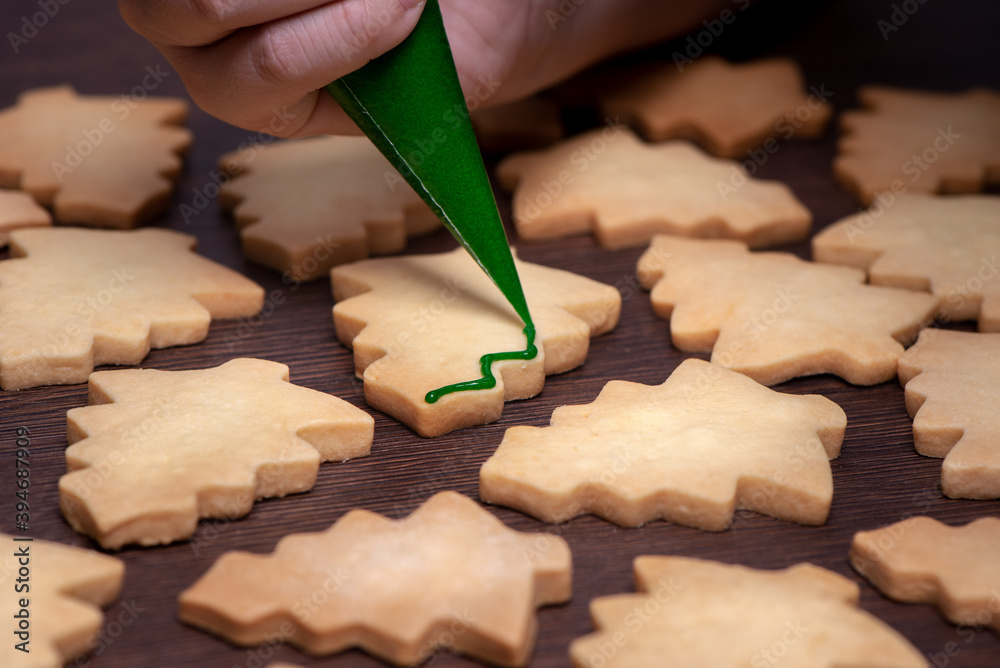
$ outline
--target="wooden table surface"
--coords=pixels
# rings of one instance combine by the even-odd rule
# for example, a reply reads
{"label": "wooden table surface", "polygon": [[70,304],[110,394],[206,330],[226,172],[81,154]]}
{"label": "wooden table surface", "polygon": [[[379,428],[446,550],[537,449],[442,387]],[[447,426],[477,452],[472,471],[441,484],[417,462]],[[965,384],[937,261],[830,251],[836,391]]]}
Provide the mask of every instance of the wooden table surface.
{"label": "wooden table surface", "polygon": [[[370,457],[321,467],[316,487],[307,494],[258,502],[248,518],[202,523],[194,540],[152,549],[127,548],[116,554],[128,565],[122,596],[109,607],[98,654],[78,663],[96,668],[174,666],[260,666],[272,657],[309,666],[375,666],[381,663],[357,650],[326,658],[310,658],[289,646],[240,649],[178,622],[176,597],[228,549],[268,552],[284,534],[324,529],[350,509],[359,507],[401,518],[438,490],[456,490],[476,499],[479,468],[511,425],[546,425],[554,407],[591,402],[605,383],[616,378],[658,385],[686,356],[671,347],[668,323],[652,315],[646,292],[635,289],[634,270],[641,248],[606,252],[588,238],[546,242],[515,242],[523,259],[569,270],[620,287],[624,304],[617,330],[592,342],[586,365],[548,380],[541,396],[506,405],[501,422],[428,440],[373,409],[377,429]],[[624,529],[590,516],[552,527],[507,508],[488,509],[516,530],[555,532],[572,547],[575,573],[572,602],[539,611],[540,631],[532,666],[565,666],[569,641],[593,630],[586,608],[592,597],[632,591],[632,558],[645,554],[679,554],[775,570],[806,560],[861,582],[861,606],[899,630],[937,666],[986,668],[1000,665],[1000,639],[994,631],[953,626],[931,606],[897,604],[882,597],[851,570],[846,557],[852,533],[893,523],[911,514],[926,514],[953,525],[1000,513],[1000,501],[949,500],[941,495],[940,461],[916,455],[899,383],[858,388],[829,375],[784,382],[775,389],[791,393],[819,393],[837,402],[847,413],[848,425],[841,456],[833,462],[834,500],[827,524],[809,528],[740,510],[730,531],[710,533],[657,521],[638,529]],[[802,64],[808,83],[830,92],[837,111],[855,107],[857,86],[868,83],[956,91],[983,84],[1000,89],[1000,14],[992,2],[854,0],[817,5],[807,17],[793,3],[773,2],[738,14],[710,47],[736,59],[791,54]],[[233,222],[212,203],[186,223],[178,211],[210,186],[217,156],[257,134],[230,127],[194,109],[188,122],[196,137],[169,211],[152,223],[197,235],[200,252],[243,273],[287,298],[260,322],[218,321],[203,344],[151,352],[142,366],[161,369],[205,368],[245,355],[289,364],[294,383],[333,394],[366,409],[361,384],[354,376],[351,353],[336,342],[330,313],[332,298],[326,280],[293,289],[275,273],[242,260]],[[169,72],[152,93],[185,96],[182,84],[160,54],[124,26],[112,2],[67,1],[15,54],[9,42],[0,47],[0,106],[10,105],[22,89],[68,82],[85,94],[126,94],[141,83],[149,67]],[[88,547],[95,543],[73,532],[58,513],[57,479],[65,472],[66,410],[87,404],[85,385],[0,392],[0,488],[4,491],[2,532],[13,532],[13,454],[16,428],[31,430],[31,536]],[[855,200],[831,179],[835,131],[816,142],[787,141],[759,168],[759,176],[785,181],[814,214],[816,230],[858,209]],[[1,31],[19,33],[39,8],[36,1],[0,4]],[[456,245],[444,231],[410,243],[413,253],[440,252]],[[687,45],[683,41],[644,53],[642,58],[667,57]],[[441,654],[431,660],[441,666],[475,665],[464,658]],[[807,243],[788,248],[808,258]],[[507,218],[510,200],[501,195],[501,208]]]}

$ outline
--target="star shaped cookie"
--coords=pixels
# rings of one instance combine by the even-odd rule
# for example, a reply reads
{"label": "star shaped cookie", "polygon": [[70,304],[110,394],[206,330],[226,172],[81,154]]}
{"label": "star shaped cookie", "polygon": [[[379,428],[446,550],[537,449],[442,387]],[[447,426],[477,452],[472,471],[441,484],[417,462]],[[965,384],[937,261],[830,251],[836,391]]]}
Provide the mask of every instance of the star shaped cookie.
{"label": "star shaped cookie", "polygon": [[0,387],[8,391],[44,385],[83,383],[97,364],[138,364],[151,349],[195,343],[206,338],[211,318],[233,318],[256,314],[263,305],[263,288],[238,273],[193,253],[196,238],[164,229],[151,228],[134,231],[108,231],[73,228],[20,229],[11,233],[10,259],[0,262]]}
{"label": "star shaped cookie", "polygon": [[850,554],[852,566],[888,597],[898,601],[936,605],[949,620],[956,624],[976,627],[989,626],[1000,633],[1000,517],[983,517],[963,526],[951,527],[929,517],[917,516],[880,529],[855,533]]}
{"label": "star shaped cookie", "polygon": [[47,211],[35,202],[31,195],[20,191],[0,191],[0,249],[8,244],[10,232],[13,230],[27,227],[39,227],[52,226],[51,217]]}
{"label": "star shaped cookie", "polygon": [[222,556],[201,579],[180,595],[180,619],[238,644],[249,645],[280,637],[314,655],[327,655],[358,647],[396,665],[415,665],[442,647],[498,666],[524,666],[530,658],[536,633],[535,607],[568,601],[571,587],[571,556],[567,543],[557,536],[519,533],[508,528],[473,501],[455,492],[438,492],[407,518],[395,521],[364,510],[352,510],[325,532],[285,536],[269,556],[233,551]]}
{"label": "star shaped cookie", "polygon": [[692,237],[722,237],[739,239],[754,247],[804,240],[810,230],[811,214],[783,183],[752,179],[737,162],[712,158],[684,140],[654,145],[644,144],[629,129],[613,125],[565,140],[546,150],[516,154],[502,161],[496,170],[503,187],[514,191],[513,215],[519,236],[526,239],[545,239],[593,232],[601,245],[609,249],[646,244],[656,232]]}
{"label": "star shaped cookie", "polygon": [[842,219],[822,230],[812,239],[813,255],[817,261],[851,265],[868,271],[869,283],[931,292],[940,299],[938,317],[950,321],[978,319],[980,331],[1000,331],[1000,196],[932,196],[920,194],[906,194],[893,199],[890,204],[873,206],[870,210]]}
{"label": "star shaped cookie", "polygon": [[664,666],[702,666],[716,668],[742,668],[748,666],[786,665],[801,668],[889,667],[896,668],[927,668],[923,655],[892,628],[858,607],[859,589],[855,583],[831,571],[804,562],[775,572],[676,556],[639,556],[634,563],[637,593],[602,597],[591,601],[590,610],[597,632],[573,641],[569,654],[576,667],[649,668]]}
{"label": "star shaped cookie", "polygon": [[90,376],[90,406],[68,411],[67,474],[60,479],[60,507],[73,528],[94,538],[107,550],[133,543],[152,545],[188,538],[195,532],[199,518],[215,517],[233,520],[249,513],[256,499],[308,491],[315,482],[320,462],[361,457],[369,453],[373,436],[373,419],[363,411],[331,395],[288,383],[288,367],[264,360],[236,359],[212,369],[183,371],[138,370],[99,371]]}
{"label": "star shaped cookie", "polygon": [[229,153],[220,158],[220,164],[233,177],[220,188],[220,203],[232,211],[241,235],[243,251],[249,259],[282,272],[291,280],[306,281],[326,276],[333,266],[373,256],[401,252],[409,236],[427,233],[440,227],[439,220],[366,137],[327,136],[284,141]]}
{"label": "star shaped cookie", "polygon": [[617,322],[622,298],[616,288],[571,273],[515,260],[537,333],[538,354],[534,359],[497,361],[491,365],[497,385],[491,389],[455,392],[428,404],[426,393],[456,383],[481,378],[481,357],[489,353],[525,350],[524,325],[501,293],[463,248],[448,253],[373,259],[336,267],[331,273],[336,304],[332,312],[339,341],[353,348],[356,374],[363,379],[367,404],[391,415],[424,436],[437,436],[457,429],[499,420],[505,401],[533,397],[541,391],[547,375],[565,372],[584,363],[591,337],[610,331]]}
{"label": "star shaped cookie", "polygon": [[943,457],[941,484],[944,494],[953,498],[1000,499],[1000,412],[997,407],[1000,394],[1000,334],[983,334],[935,329],[925,329],[916,344],[899,359],[899,381],[905,386],[906,408],[913,421],[914,446],[919,454],[932,457]]}
{"label": "star shaped cookie", "polygon": [[823,397],[785,395],[770,390],[743,375],[700,360],[685,360],[661,386],[651,386],[611,380],[592,404],[559,407],[553,414],[549,428],[521,426],[508,428],[498,449],[480,470],[480,496],[485,502],[511,506],[548,522],[561,522],[589,512],[625,526],[636,526],[658,518],[703,529],[722,530],[729,526],[737,506],[804,524],[824,524],[834,492],[829,460],[838,456],[847,418],[838,405]]}
{"label": "star shaped cookie", "polygon": [[846,112],[839,117],[843,135],[838,144],[838,154],[833,166],[836,178],[846,186],[866,205],[872,204],[880,192],[968,193],[982,190],[986,184],[1000,182],[1000,93],[986,88],[973,89],[963,93],[926,92],[867,85],[859,90],[858,97],[865,110]]}
{"label": "star shaped cookie", "polygon": [[[832,113],[824,92],[806,90],[798,65],[789,58],[772,58],[733,65],[716,56],[704,56],[681,70],[673,63],[664,63],[620,87],[613,87],[601,102],[602,113],[636,127],[650,141],[684,138],[692,139],[714,155],[727,158],[744,157],[747,152],[770,139],[776,148],[778,139],[816,137],[823,131]],[[769,146],[765,157],[775,150]]]}
{"label": "star shaped cookie", "polygon": [[856,268],[812,263],[787,253],[752,253],[740,242],[692,240],[658,235],[638,263],[638,278],[643,287],[651,290],[651,302],[657,315],[669,319],[674,347],[685,351],[712,352],[712,361],[747,375],[767,386],[800,376],[831,372],[856,385],[870,385],[893,379],[903,344],[913,340],[935,311],[938,299],[925,293],[864,284],[864,272]]}
{"label": "star shaped cookie", "polygon": [[94,551],[39,539],[27,539],[0,534],[3,573],[11,579],[4,582],[5,594],[0,599],[0,609],[6,629],[4,642],[0,646],[0,665],[10,668],[60,668],[91,650],[91,640],[105,622],[100,608],[108,605],[118,597],[126,568],[121,560]]}
{"label": "star shaped cookie", "polygon": [[180,174],[181,157],[192,141],[192,134],[181,126],[187,116],[187,102],[178,98],[82,96],[67,86],[31,90],[21,94],[16,105],[0,111],[0,133],[5,139],[0,145],[0,186],[20,189],[29,193],[41,204],[51,208],[57,221],[103,227],[130,228],[162,211],[167,205],[174,182]]}

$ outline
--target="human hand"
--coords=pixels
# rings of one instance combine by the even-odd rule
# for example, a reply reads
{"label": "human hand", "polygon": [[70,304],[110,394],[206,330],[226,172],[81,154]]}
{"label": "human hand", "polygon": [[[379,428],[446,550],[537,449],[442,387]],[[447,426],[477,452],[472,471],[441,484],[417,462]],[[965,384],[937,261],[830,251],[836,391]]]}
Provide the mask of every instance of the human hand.
{"label": "human hand", "polygon": [[[161,50],[182,78],[195,102],[210,114],[239,127],[288,137],[321,134],[357,134],[359,130],[322,87],[396,46],[412,31],[424,6],[421,0],[119,0],[120,10],[127,23]],[[618,52],[679,34],[716,9],[728,4],[727,0],[704,0],[686,3],[664,3],[658,0],[623,0],[585,3],[581,0],[441,0],[443,17],[466,98],[484,106],[515,100],[552,84],[594,62]]]}

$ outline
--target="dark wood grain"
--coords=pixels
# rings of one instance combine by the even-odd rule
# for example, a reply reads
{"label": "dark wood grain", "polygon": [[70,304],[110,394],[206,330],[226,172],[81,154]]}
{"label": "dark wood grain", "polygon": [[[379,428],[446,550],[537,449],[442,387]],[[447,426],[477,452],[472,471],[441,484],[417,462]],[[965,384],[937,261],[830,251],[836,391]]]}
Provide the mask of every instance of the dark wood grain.
{"label": "dark wood grain", "polygon": [[[99,654],[76,663],[96,668],[178,666],[257,667],[278,658],[309,666],[382,666],[359,650],[328,658],[310,658],[290,647],[238,648],[177,622],[176,597],[228,549],[267,552],[286,533],[323,529],[356,506],[401,518],[437,490],[453,489],[476,498],[478,469],[511,425],[546,425],[555,406],[590,402],[610,378],[658,384],[686,357],[670,347],[669,324],[652,316],[647,296],[631,280],[640,250],[604,251],[586,237],[557,242],[517,243],[523,259],[571,270],[620,287],[624,302],[620,326],[593,343],[585,366],[549,380],[536,399],[508,404],[500,422],[427,440],[374,410],[376,434],[371,456],[344,464],[323,465],[313,491],[289,498],[261,501],[244,520],[203,522],[192,541],[154,549],[128,548],[117,554],[128,564],[123,595],[109,607]],[[891,603],[858,578],[846,562],[851,535],[920,513],[954,524],[1000,513],[1000,503],[946,499],[939,490],[940,461],[915,455],[901,387],[894,382],[861,389],[826,375],[787,382],[775,388],[790,393],[820,393],[842,405],[850,420],[841,456],[832,463],[836,491],[828,523],[807,528],[741,510],[731,530],[713,534],[657,521],[641,529],[623,529],[589,516],[551,527],[503,507],[488,509],[516,530],[553,532],[567,539],[574,554],[575,582],[572,603],[542,610],[534,666],[565,666],[569,641],[592,630],[586,603],[595,596],[632,591],[631,559],[640,554],[682,554],[771,569],[807,560],[861,582],[861,605],[900,631],[939,667],[992,668],[1000,664],[1000,638],[991,630],[955,628],[932,607]],[[786,53],[801,61],[809,83],[829,90],[838,111],[854,106],[857,87],[868,82],[952,91],[983,84],[1000,89],[1000,16],[993,2],[908,2],[918,10],[884,40],[877,21],[891,18],[894,2],[857,0],[821,4],[805,12],[786,2],[765,2],[740,16],[712,46],[736,59]],[[198,235],[201,253],[243,272],[284,298],[269,317],[253,322],[216,322],[203,344],[151,352],[144,367],[176,369],[210,367],[237,356],[263,357],[290,365],[293,382],[337,395],[366,409],[360,382],[354,378],[351,356],[333,337],[330,288],[324,281],[293,288],[271,272],[243,261],[232,222],[213,204],[187,222],[179,211],[210,183],[216,158],[252,135],[193,110],[189,123],[197,136],[169,212],[153,223]],[[0,47],[0,105],[7,107],[24,88],[68,82],[84,93],[125,94],[141,82],[147,66],[169,69],[163,57],[121,23],[113,3],[71,0],[15,54],[8,37]],[[58,511],[57,480],[64,473],[65,411],[86,404],[86,387],[73,385],[0,393],[0,475],[2,530],[11,532],[14,429],[29,428],[32,448],[32,535],[91,548],[95,544],[70,530]],[[814,143],[784,142],[759,170],[759,176],[786,181],[813,212],[817,229],[857,209],[856,202],[831,180],[834,134]],[[35,2],[6,1],[0,8],[0,30],[20,33],[23,18],[40,10]],[[451,249],[455,244],[444,232],[412,242],[410,250],[420,253]],[[185,96],[179,76],[170,74],[154,94]],[[443,666],[474,665],[459,657],[438,654],[431,662]],[[677,45],[667,45],[632,58],[669,57]],[[807,244],[788,248],[808,258]],[[500,197],[505,216],[510,202]]]}

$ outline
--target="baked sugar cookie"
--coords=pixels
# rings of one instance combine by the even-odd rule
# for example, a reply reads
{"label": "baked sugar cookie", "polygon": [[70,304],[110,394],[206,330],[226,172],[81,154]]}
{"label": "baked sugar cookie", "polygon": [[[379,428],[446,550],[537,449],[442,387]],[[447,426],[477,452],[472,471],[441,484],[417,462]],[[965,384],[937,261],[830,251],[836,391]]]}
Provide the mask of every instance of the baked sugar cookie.
{"label": "baked sugar cookie", "polygon": [[852,566],[885,595],[897,601],[935,604],[949,620],[956,624],[975,627],[988,626],[1000,633],[1000,518],[984,517],[963,526],[951,527],[929,517],[916,516],[876,530],[859,532],[854,535],[850,555]]}
{"label": "baked sugar cookie", "polygon": [[650,141],[684,138],[691,139],[713,154],[725,158],[743,157],[750,150],[770,140],[776,148],[779,139],[816,137],[823,131],[832,113],[825,90],[817,89],[806,90],[797,62],[787,58],[770,58],[733,65],[716,56],[705,56],[680,69],[675,63],[664,63],[620,87],[614,87],[602,100],[602,113],[634,126]]}
{"label": "baked sugar cookie", "polygon": [[236,359],[212,369],[181,371],[139,370],[98,371],[89,377],[89,406],[68,411],[67,474],[59,481],[60,507],[73,528],[94,538],[106,549],[116,549],[128,544],[155,545],[188,538],[195,532],[199,518],[216,517],[232,520],[249,513],[256,499],[309,491],[315,482],[320,462],[363,457],[369,453],[373,436],[373,419],[363,411],[331,395],[288,383],[288,367],[264,360]]}
{"label": "baked sugar cookie", "polygon": [[232,211],[240,232],[244,253],[249,259],[284,273],[290,280],[307,281],[326,276],[333,266],[373,256],[402,252],[409,236],[430,232],[440,227],[439,220],[366,137],[327,136],[283,141],[228,153],[219,162],[232,177],[220,190],[220,203]]}
{"label": "baked sugar cookie", "polygon": [[59,668],[92,650],[92,638],[104,624],[104,617],[100,609],[107,606],[119,596],[125,570],[124,562],[116,558],[85,549],[46,540],[0,534],[1,563],[5,574],[23,573],[4,582],[5,593],[0,599],[0,609],[5,625],[5,640],[0,645],[0,664],[7,668]]}
{"label": "baked sugar cookie", "polygon": [[871,284],[927,291],[939,298],[938,318],[948,321],[978,320],[980,331],[1000,331],[1000,196],[934,196],[919,194],[905,194],[875,205],[868,211],[849,216],[825,228],[812,239],[813,255],[816,261],[851,265],[866,270]]}
{"label": "baked sugar cookie", "polygon": [[834,491],[829,461],[839,454],[847,417],[835,403],[821,396],[796,396],[777,393],[736,372],[696,359],[687,359],[659,387],[621,381],[610,381],[592,404],[558,407],[548,428],[519,426],[508,429],[499,447],[480,470],[480,497],[487,502],[510,506],[548,522],[561,522],[588,512],[629,527],[661,518],[707,530],[721,530],[730,526],[735,508],[744,508],[805,524],[825,523]]}
{"label": "baked sugar cookie", "polygon": [[569,655],[577,668],[650,668],[666,666],[702,666],[716,668],[741,668],[780,664],[805,668],[927,668],[923,655],[888,625],[858,607],[859,589],[856,583],[828,570],[804,562],[780,571],[768,571],[677,556],[641,556],[634,563],[637,593],[596,598],[589,606],[597,632],[573,641]]}
{"label": "baked sugar cookie", "polygon": [[962,93],[926,92],[867,85],[859,90],[858,97],[865,109],[843,113],[839,118],[843,134],[838,144],[838,155],[833,164],[835,176],[866,205],[872,205],[878,192],[970,193],[982,190],[986,184],[1000,182],[1000,93],[986,88],[973,89]]}
{"label": "baked sugar cookie", "polygon": [[810,230],[811,214],[784,184],[751,178],[737,162],[710,157],[686,141],[676,141],[653,145],[642,143],[630,130],[616,124],[562,141],[547,150],[514,154],[500,163],[496,172],[504,188],[514,191],[513,215],[518,234],[525,239],[545,239],[593,232],[600,244],[608,249],[646,244],[656,233],[693,237],[719,237],[739,239],[754,247],[804,240]]}
{"label": "baked sugar cookie", "polygon": [[983,334],[926,328],[915,343],[899,360],[899,378],[905,389],[907,411],[913,420],[914,445],[918,453],[926,456],[943,458],[941,483],[944,494],[953,498],[1000,499],[1000,412],[997,408],[1000,401],[1000,334]]}
{"label": "baked sugar cookie", "polygon": [[181,156],[192,142],[192,134],[181,126],[186,118],[188,106],[183,99],[146,97],[142,99],[126,96],[81,96],[68,86],[29,90],[21,94],[16,105],[0,111],[0,133],[5,139],[0,145],[0,187],[20,189],[30,193],[40,204],[52,208],[56,221],[101,227],[131,228],[165,209],[181,167]]}
{"label": "baked sugar cookie", "polygon": [[367,260],[337,267],[331,273],[336,304],[333,313],[337,336],[344,345],[353,348],[356,374],[363,379],[367,404],[393,416],[423,436],[437,436],[457,429],[497,421],[506,401],[533,397],[541,391],[547,375],[565,372],[585,362],[590,338],[611,330],[617,322],[622,299],[616,288],[571,273],[516,260],[516,265],[537,332],[535,343],[539,352],[533,359],[496,361],[490,367],[497,384],[491,389],[456,392],[429,403],[426,394],[442,387],[480,378],[483,354],[524,350],[527,342],[520,319],[499,290],[463,248],[448,253]]}
{"label": "baked sugar cookie", "polygon": [[870,385],[892,379],[905,343],[909,343],[934,314],[938,299],[925,293],[864,284],[864,272],[855,268],[806,262],[791,254],[774,252],[750,253],[744,244],[734,241],[690,240],[658,235],[638,263],[638,275],[641,285],[650,290],[654,313],[670,320],[672,344],[683,351],[712,352],[712,361],[747,375],[766,386],[803,375],[833,373],[856,385]]}
{"label": "baked sugar cookie", "polygon": [[135,231],[109,231],[73,228],[21,229],[11,233],[10,259],[0,262],[0,386],[7,391],[44,385],[84,383],[95,366],[103,364],[138,364],[151,349],[197,343],[206,337],[211,319],[254,315],[263,307],[263,288],[236,272],[193,253],[195,238],[169,230],[149,228]]}
{"label": "baked sugar cookie", "polygon": [[[571,555],[565,540],[548,534],[525,534],[509,529],[473,501],[455,492],[437,493],[405,519],[395,521],[364,510],[351,510],[325,532],[285,536],[270,555],[235,552],[224,554],[196,583],[180,595],[180,620],[219,635],[238,645],[251,645],[280,637],[314,655],[327,655],[358,647],[395,665],[416,665],[441,647],[498,666],[523,666],[529,662],[536,635],[535,607],[568,601],[571,588]],[[316,590],[327,594],[317,604]]]}

